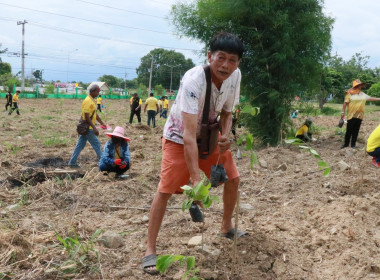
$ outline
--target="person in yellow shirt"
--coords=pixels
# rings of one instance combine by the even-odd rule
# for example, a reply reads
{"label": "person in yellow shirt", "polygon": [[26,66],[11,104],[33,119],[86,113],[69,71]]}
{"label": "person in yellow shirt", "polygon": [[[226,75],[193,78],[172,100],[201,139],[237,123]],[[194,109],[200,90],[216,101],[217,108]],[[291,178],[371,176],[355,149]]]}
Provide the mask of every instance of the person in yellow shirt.
{"label": "person in yellow shirt", "polygon": [[347,127],[345,137],[345,141],[343,146],[341,146],[341,149],[345,148],[349,146],[351,139],[351,147],[356,149],[356,143],[361,124],[364,117],[364,110],[366,101],[380,101],[380,98],[370,97],[360,90],[367,85],[358,79],[353,81],[353,86],[347,92],[345,97],[341,115],[341,118],[344,119],[345,115],[345,111],[347,107]]}
{"label": "person in yellow shirt", "polygon": [[97,120],[102,126],[107,127],[96,113],[96,103],[95,98],[99,95],[100,89],[98,85],[92,85],[89,89],[89,94],[82,103],[82,119],[88,123],[89,127],[89,132],[85,135],[79,135],[77,143],[71,158],[68,164],[71,167],[77,168],[81,167],[77,163],[77,159],[80,153],[86,145],[87,141],[91,144],[97,155],[98,162],[102,155],[101,148],[101,144],[98,138],[99,132],[95,125]]}
{"label": "person in yellow shirt", "polygon": [[162,117],[166,119],[167,118],[167,114],[169,107],[169,102],[167,96],[163,96],[163,102]]}
{"label": "person in yellow shirt", "polygon": [[156,113],[159,109],[158,105],[158,101],[155,97],[154,99],[153,93],[150,93],[150,97],[146,100],[144,109],[144,113],[147,111],[148,118],[147,123],[148,126],[150,126],[150,122],[152,121],[153,128],[155,128],[156,124],[155,123],[155,119]]}
{"label": "person in yellow shirt", "polygon": [[102,101],[101,95],[99,95],[96,100],[97,100],[97,110],[101,112],[103,111],[101,109]]}
{"label": "person in yellow shirt", "polygon": [[18,107],[18,101],[20,92],[21,91],[17,90],[12,99],[12,108],[11,106],[9,113],[7,114],[11,115],[14,110],[16,110],[17,115],[20,115]]}
{"label": "person in yellow shirt", "polygon": [[162,101],[164,97],[160,97],[158,100],[158,105],[159,109],[156,114],[157,115],[158,113],[161,119],[162,116],[162,103],[163,103]]}
{"label": "person in yellow shirt", "polygon": [[309,131],[310,128],[312,124],[312,120],[311,118],[307,118],[304,124],[300,127],[296,133],[296,137],[300,139],[305,142],[311,141],[315,140],[312,137],[312,135]]}
{"label": "person in yellow shirt", "polygon": [[135,94],[130,98],[130,111],[131,109],[129,123],[132,124],[135,113],[138,119],[138,123],[141,124],[141,109],[142,101],[140,97],[139,97],[137,93],[133,93]]}
{"label": "person in yellow shirt", "polygon": [[380,125],[378,125],[376,129],[372,132],[368,139],[367,144],[366,150],[369,155],[373,157],[372,162],[373,165],[377,167],[380,167]]}

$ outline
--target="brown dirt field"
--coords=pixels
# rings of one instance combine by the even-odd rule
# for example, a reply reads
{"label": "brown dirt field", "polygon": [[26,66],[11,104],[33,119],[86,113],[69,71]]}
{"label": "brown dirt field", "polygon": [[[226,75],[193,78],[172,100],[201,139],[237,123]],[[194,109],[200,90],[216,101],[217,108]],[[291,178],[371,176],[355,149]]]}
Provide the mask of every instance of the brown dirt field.
{"label": "brown dirt field", "polygon": [[[75,126],[81,110],[81,100],[30,100],[20,99],[21,116],[3,114],[0,123],[0,279],[181,279],[183,268],[172,266],[164,276],[147,276],[140,268],[146,240],[148,223],[146,217],[159,180],[161,154],[160,139],[164,122],[159,120],[157,128],[152,130],[144,126],[126,126],[127,135],[132,138],[130,145],[132,164],[128,180],[117,180],[111,175],[106,176],[98,172],[95,153],[88,144],[77,161],[82,167],[68,178],[65,172],[57,173],[57,168],[69,170],[66,166],[76,143]],[[177,195],[170,200],[158,240],[158,253],[196,256],[196,265],[202,277],[209,279],[237,280],[268,279],[380,279],[380,199],[379,170],[370,164],[372,159],[364,153],[365,139],[380,121],[380,111],[366,114],[359,136],[359,149],[338,149],[342,144],[342,130],[336,128],[338,117],[318,116],[314,118],[318,133],[318,141],[311,144],[333,168],[328,178],[319,173],[316,159],[292,146],[269,147],[257,150],[258,160],[265,160],[267,168],[257,166],[250,171],[248,157],[236,161],[241,175],[240,205],[250,205],[254,209],[241,209],[239,216],[239,228],[248,231],[250,236],[238,241],[236,259],[232,241],[219,237],[222,204],[217,204],[206,210],[204,226],[191,222],[190,215],[179,210],[185,196]],[[100,262],[91,249],[81,262],[69,263],[69,255],[60,244],[55,232],[64,238],[76,234],[79,241],[85,243],[97,229],[122,235],[123,246],[111,249],[97,242],[87,244],[99,251]],[[104,100],[106,107],[103,119],[112,126],[125,124],[130,116],[126,101]],[[205,246],[218,253],[213,255],[197,247],[191,248],[186,245],[190,238],[199,234],[203,231]],[[338,164],[342,160],[350,166],[342,171]],[[211,192],[221,197],[222,186]],[[100,138],[103,145],[108,137],[102,134]],[[236,154],[237,148],[235,142],[231,150]],[[8,206],[17,204],[16,209],[10,210]]]}

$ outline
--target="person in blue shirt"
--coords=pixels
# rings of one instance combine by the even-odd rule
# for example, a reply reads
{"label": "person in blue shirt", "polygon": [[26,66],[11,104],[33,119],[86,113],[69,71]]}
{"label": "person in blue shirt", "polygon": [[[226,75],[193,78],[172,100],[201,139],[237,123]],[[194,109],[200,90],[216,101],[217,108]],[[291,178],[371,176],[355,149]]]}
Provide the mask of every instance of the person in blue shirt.
{"label": "person in blue shirt", "polygon": [[123,175],[130,167],[130,154],[128,142],[131,140],[124,136],[124,128],[117,125],[112,133],[106,133],[111,139],[106,142],[103,153],[99,161],[99,171],[115,172],[117,177],[123,178],[128,176]]}

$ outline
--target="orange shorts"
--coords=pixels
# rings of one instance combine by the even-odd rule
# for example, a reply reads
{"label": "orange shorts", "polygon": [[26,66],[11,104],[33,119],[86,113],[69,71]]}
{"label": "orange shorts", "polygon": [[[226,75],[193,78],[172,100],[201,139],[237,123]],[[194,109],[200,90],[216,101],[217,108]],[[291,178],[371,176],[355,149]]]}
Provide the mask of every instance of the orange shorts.
{"label": "orange shorts", "polygon": [[[163,153],[161,165],[161,170],[160,181],[158,187],[158,192],[171,194],[178,193],[182,193],[183,191],[180,187],[189,184],[190,174],[188,170],[184,155],[184,145],[173,142],[162,137],[162,147]],[[224,153],[220,155],[219,164],[223,164],[229,180],[239,177],[239,173],[235,164],[230,150],[228,150]],[[211,171],[211,166],[216,164],[219,153],[219,149],[218,145],[214,152],[205,160],[199,158],[199,167],[209,179]]]}

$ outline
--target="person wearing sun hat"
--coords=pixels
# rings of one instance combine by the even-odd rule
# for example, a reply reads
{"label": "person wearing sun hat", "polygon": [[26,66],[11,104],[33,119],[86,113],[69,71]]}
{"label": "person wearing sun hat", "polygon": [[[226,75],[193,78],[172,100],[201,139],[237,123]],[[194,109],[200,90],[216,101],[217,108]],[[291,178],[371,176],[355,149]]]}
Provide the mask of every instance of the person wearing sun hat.
{"label": "person wearing sun hat", "polygon": [[112,133],[104,133],[111,139],[106,142],[102,155],[99,161],[99,171],[115,172],[117,177],[121,177],[121,175],[127,171],[130,167],[130,154],[128,142],[131,140],[124,135],[124,128],[117,125]]}
{"label": "person wearing sun hat", "polygon": [[[360,90],[367,85],[363,82],[358,79],[353,81],[353,86],[346,93],[343,106],[341,115],[341,119],[347,118],[347,126],[344,145],[340,148],[345,148],[349,146],[351,140],[351,147],[356,149],[356,143],[361,124],[364,117],[364,110],[366,101],[380,101],[380,98],[371,97]],[[347,115],[344,113],[347,107]]]}

